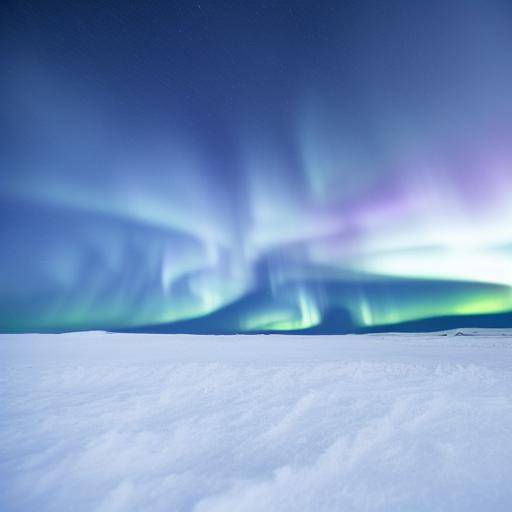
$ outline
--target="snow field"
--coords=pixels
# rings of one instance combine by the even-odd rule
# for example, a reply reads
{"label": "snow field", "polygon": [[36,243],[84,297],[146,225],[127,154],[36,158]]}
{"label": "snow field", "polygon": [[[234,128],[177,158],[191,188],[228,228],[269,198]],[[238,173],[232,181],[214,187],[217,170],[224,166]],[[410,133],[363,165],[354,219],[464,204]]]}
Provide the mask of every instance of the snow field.
{"label": "snow field", "polygon": [[1,336],[0,407],[0,511],[245,511],[507,511],[512,509],[512,338],[481,335],[465,338],[422,336],[273,337],[219,337],[115,335],[100,332],[64,335]]}

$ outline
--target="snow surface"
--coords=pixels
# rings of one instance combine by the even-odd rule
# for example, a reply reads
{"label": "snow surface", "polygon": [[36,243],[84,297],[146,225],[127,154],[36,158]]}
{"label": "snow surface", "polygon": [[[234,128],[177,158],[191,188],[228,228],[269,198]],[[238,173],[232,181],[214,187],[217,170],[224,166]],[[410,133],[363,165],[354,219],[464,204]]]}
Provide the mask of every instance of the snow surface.
{"label": "snow surface", "polygon": [[294,336],[197,336],[84,333],[53,335],[0,335],[0,511],[168,511],[225,512],[245,511],[512,511],[512,338],[508,332],[465,332],[471,336],[440,335]]}

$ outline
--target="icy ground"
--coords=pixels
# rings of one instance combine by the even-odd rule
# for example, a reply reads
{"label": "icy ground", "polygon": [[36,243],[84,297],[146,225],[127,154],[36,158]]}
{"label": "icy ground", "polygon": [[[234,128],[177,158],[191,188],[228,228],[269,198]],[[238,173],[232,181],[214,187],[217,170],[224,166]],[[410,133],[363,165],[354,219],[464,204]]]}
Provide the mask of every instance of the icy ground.
{"label": "icy ground", "polygon": [[143,512],[394,511],[512,511],[512,338],[509,333],[479,332],[472,336],[397,335],[300,337],[276,336],[213,337],[90,333],[54,335],[0,335],[0,511],[130,511]]}

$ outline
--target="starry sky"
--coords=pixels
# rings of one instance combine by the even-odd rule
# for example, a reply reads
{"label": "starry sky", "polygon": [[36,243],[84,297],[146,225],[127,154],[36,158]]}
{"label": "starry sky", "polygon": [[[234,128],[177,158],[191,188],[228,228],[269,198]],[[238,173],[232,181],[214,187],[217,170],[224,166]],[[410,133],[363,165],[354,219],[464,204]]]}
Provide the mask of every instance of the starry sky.
{"label": "starry sky", "polygon": [[0,183],[0,332],[100,329],[163,332],[352,332],[431,329],[472,325],[512,326],[512,4],[505,0],[275,1],[44,1],[2,1],[0,57],[2,61]]}

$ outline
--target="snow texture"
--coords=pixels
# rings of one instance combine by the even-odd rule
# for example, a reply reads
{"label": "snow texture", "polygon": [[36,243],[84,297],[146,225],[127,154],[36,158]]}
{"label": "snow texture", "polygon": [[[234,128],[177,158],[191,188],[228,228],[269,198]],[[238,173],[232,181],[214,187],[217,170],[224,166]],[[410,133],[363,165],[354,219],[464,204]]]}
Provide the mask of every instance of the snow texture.
{"label": "snow texture", "polygon": [[424,335],[302,336],[197,336],[84,333],[53,335],[0,335],[0,511],[25,511],[149,511],[242,512],[283,511],[512,511],[512,336],[492,331]]}

